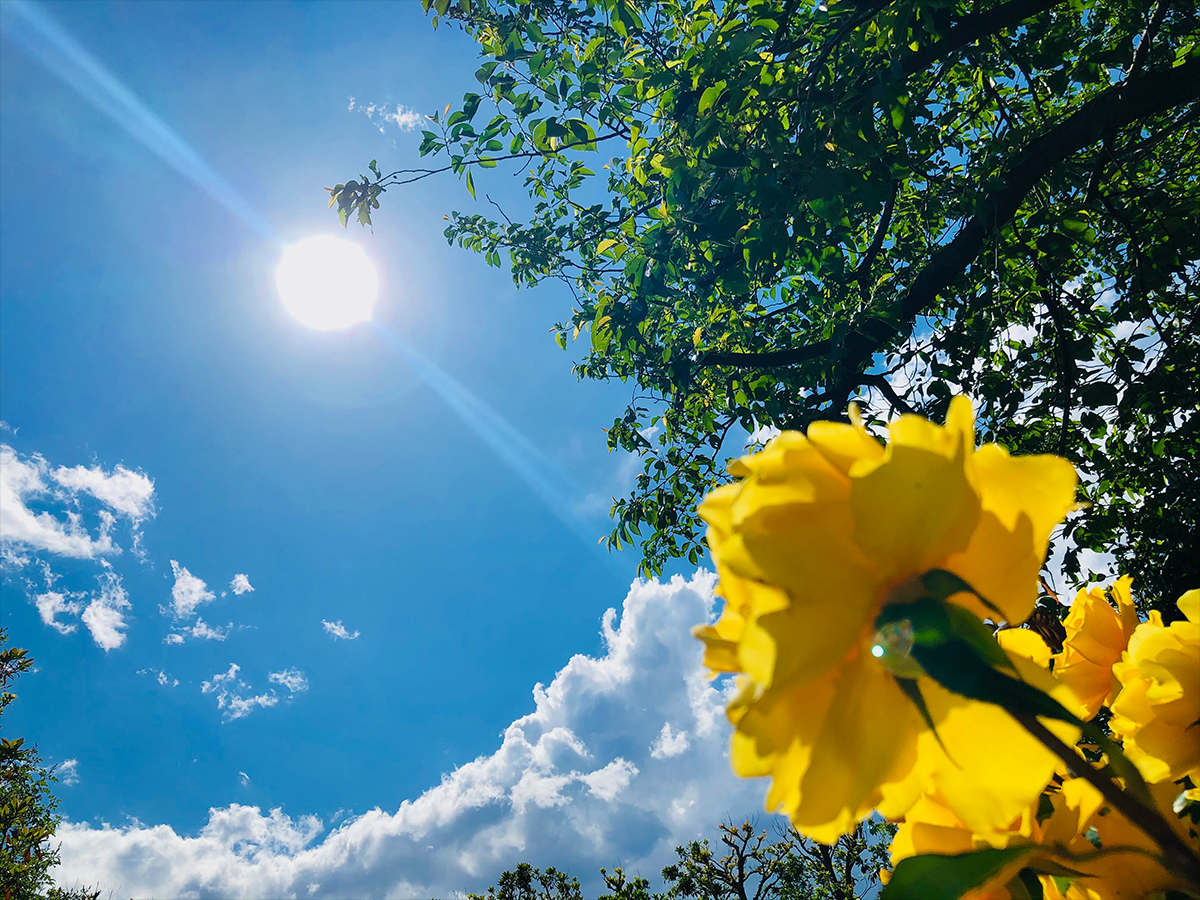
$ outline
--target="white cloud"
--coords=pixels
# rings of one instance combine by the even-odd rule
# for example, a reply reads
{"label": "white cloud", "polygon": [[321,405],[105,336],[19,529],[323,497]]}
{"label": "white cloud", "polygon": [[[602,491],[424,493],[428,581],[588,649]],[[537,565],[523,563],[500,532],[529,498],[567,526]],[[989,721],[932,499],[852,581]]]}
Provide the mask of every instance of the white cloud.
{"label": "white cloud", "polygon": [[[61,592],[49,591],[35,597],[35,604],[43,623],[55,629],[61,634],[70,634],[77,630],[77,626],[73,623],[65,623],[57,620],[58,614],[77,616],[83,611],[83,604],[77,600],[67,600]],[[74,597],[80,595],[70,595]]]}
{"label": "white cloud", "polygon": [[179,685],[179,679],[173,679],[162,670],[157,672],[156,680],[160,686],[167,686],[174,687]]}
{"label": "white cloud", "polygon": [[249,787],[251,780],[247,773],[243,771],[239,771],[238,775],[239,777],[239,782],[242,787]]}
{"label": "white cloud", "polygon": [[234,682],[240,669],[237,664],[231,663],[229,669],[224,673],[218,673],[213,675],[211,680],[202,682],[201,689],[202,694],[212,693],[222,689],[223,684]]}
{"label": "white cloud", "polygon": [[75,493],[86,492],[110,508],[136,522],[153,515],[155,511],[153,502],[154,481],[141,471],[134,472],[119,464],[110,474],[99,467],[86,468],[82,465],[69,468],[60,466],[50,475],[54,481]]}
{"label": "white cloud", "polygon": [[278,696],[273,692],[247,697],[232,692],[222,691],[218,696],[218,709],[224,710],[223,721],[233,721],[250,715],[256,707],[267,708],[275,706],[279,701]]}
{"label": "white cloud", "polygon": [[389,122],[402,131],[412,131],[423,123],[424,117],[415,111],[397,103],[394,108],[389,104],[360,104],[352,96],[349,100],[348,110],[361,112],[371,120],[376,121],[376,125],[381,133],[385,133],[384,123]]}
{"label": "white cloud", "polygon": [[[190,837],[164,825],[115,827],[66,822],[58,829],[64,863],[54,874],[62,883],[78,878],[103,883],[124,896],[269,896],[304,895],[327,896],[446,896],[455,891],[480,891],[518,860],[561,867],[582,878],[586,895],[598,893],[598,867],[618,864],[652,878],[671,857],[676,844],[706,835],[727,815],[736,819],[761,809],[764,784],[734,779],[729,767],[724,681],[708,681],[700,666],[701,651],[688,627],[713,616],[712,576],[701,572],[690,581],[635,583],[625,600],[620,623],[612,610],[603,619],[604,656],[572,658],[549,685],[534,688],[535,711],[508,726],[498,749],[445,774],[439,784],[390,813],[378,808],[343,822],[327,833],[316,818],[292,819],[281,811],[237,804],[211,810],[207,825]],[[686,730],[690,748],[668,759],[654,757],[654,744],[676,747]],[[222,677],[234,682],[239,671],[233,667]],[[663,722],[673,723],[665,745]]]}
{"label": "white cloud", "polygon": [[78,760],[73,758],[62,761],[56,766],[55,773],[60,783],[65,786],[72,786],[78,784],[80,780],[78,773]]}
{"label": "white cloud", "polygon": [[101,586],[99,592],[94,595],[81,617],[84,624],[89,630],[96,644],[107,652],[121,646],[126,638],[125,630],[127,626],[123,611],[131,606],[127,594],[122,585],[120,577],[105,563],[105,569],[98,577]]}
{"label": "white cloud", "polygon": [[171,645],[181,644],[184,643],[184,639],[182,635],[177,633],[168,633],[164,639],[164,643]]}
{"label": "white cloud", "polygon": [[350,640],[357,639],[361,633],[357,630],[352,634],[347,631],[341,620],[334,622],[330,622],[325,620],[321,620],[324,630],[335,639],[345,639]]}
{"label": "white cloud", "polygon": [[198,639],[204,639],[222,641],[226,639],[233,627],[232,621],[222,630],[219,626],[215,627],[211,626],[202,619],[202,617],[198,617],[196,623],[186,632]]}
{"label": "white cloud", "polygon": [[230,583],[230,588],[235,595],[241,595],[248,592],[253,592],[254,588],[250,583],[246,574],[239,573],[234,576]]}
{"label": "white cloud", "polygon": [[215,599],[215,594],[207,588],[206,583],[192,574],[175,560],[170,560],[175,579],[172,589],[172,601],[171,608],[176,618],[186,618],[191,616],[199,605]]}
{"label": "white cloud", "polygon": [[75,509],[63,510],[63,518],[57,518],[46,510],[36,512],[28,506],[32,502],[50,501],[62,507],[72,499],[65,493],[53,493],[46,481],[49,465],[39,454],[22,459],[9,445],[0,445],[0,542],[7,549],[6,561],[10,563],[19,561],[18,547],[74,558],[90,558],[119,552],[110,535],[112,516],[105,511],[109,519],[103,519],[94,540],[83,524],[81,514]]}
{"label": "white cloud", "polygon": [[309,686],[304,673],[294,667],[277,672],[269,673],[268,677],[270,682],[280,685],[288,690],[291,694],[307,691]]}
{"label": "white cloud", "polygon": [[[240,691],[250,691],[251,686],[237,677],[242,667],[232,662],[227,672],[214,674],[210,680],[202,682],[201,694],[217,693],[217,708],[223,711],[222,720],[228,722],[249,716],[256,708],[269,708],[278,704],[280,697],[273,691],[257,695],[243,696]],[[286,670],[269,676],[271,681],[278,682],[277,676],[289,676],[298,677],[303,686],[294,688],[286,684],[292,691],[308,689],[303,674],[295,670]]]}
{"label": "white cloud", "polygon": [[690,747],[687,731],[674,732],[669,723],[664,723],[661,731],[651,746],[651,757],[657,759],[668,759],[679,755],[687,751]]}

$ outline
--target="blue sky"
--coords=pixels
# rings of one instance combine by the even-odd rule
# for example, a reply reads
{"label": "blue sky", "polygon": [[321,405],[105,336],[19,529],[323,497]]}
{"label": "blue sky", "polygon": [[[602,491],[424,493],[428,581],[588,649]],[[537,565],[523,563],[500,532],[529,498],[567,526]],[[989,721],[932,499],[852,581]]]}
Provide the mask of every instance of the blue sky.
{"label": "blue sky", "polygon": [[[385,171],[415,163],[419,133],[364,107],[432,112],[473,88],[474,45],[451,27],[434,32],[417,4],[38,3],[33,13],[77,42],[114,78],[107,95],[85,68],[64,69],[28,16],[6,2],[0,70],[0,404],[4,469],[2,624],[38,661],[6,719],[6,732],[36,740],[46,761],[62,763],[63,879],[98,882],[122,895],[377,895],[478,890],[520,859],[572,867],[582,878],[622,860],[653,875],[675,843],[759,807],[762,785],[736,783],[728,771],[720,686],[704,681],[688,626],[712,614],[711,579],[688,572],[666,586],[634,583],[635,557],[598,551],[610,495],[629,489],[630,461],[606,452],[601,428],[621,410],[629,389],[577,382],[546,329],[570,307],[569,293],[555,285],[517,293],[506,275],[442,239],[443,214],[477,205],[450,176],[389,192],[374,231],[349,230],[375,263],[383,286],[375,324],[338,332],[311,332],[287,316],[274,289],[275,268],[284,244],[339,229],[321,188],[359,173],[373,157]],[[520,180],[494,171],[478,186],[520,211]],[[115,83],[154,117],[138,120],[111,98]],[[433,365],[414,367],[395,342],[415,346]]]}

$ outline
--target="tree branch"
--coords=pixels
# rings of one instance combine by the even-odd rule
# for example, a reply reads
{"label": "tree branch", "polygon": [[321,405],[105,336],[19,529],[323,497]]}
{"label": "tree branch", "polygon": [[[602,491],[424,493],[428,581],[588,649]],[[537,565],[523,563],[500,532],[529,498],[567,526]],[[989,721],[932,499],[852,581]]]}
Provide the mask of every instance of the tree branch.
{"label": "tree branch", "polygon": [[[878,317],[867,317],[845,337],[846,365],[857,370],[892,339],[908,330],[917,316],[926,311],[979,254],[986,239],[1015,216],[1030,190],[1058,164],[1112,131],[1200,98],[1200,60],[1194,60],[1113,86],[1028,144],[1002,178],[1002,186],[978,200],[974,214],[948,243],[938,250],[914,279],[893,320],[898,326]],[[703,354],[697,361],[698,366],[736,365],[758,368],[786,367],[817,358],[835,347],[828,337],[799,347],[759,352],[731,352]]]}

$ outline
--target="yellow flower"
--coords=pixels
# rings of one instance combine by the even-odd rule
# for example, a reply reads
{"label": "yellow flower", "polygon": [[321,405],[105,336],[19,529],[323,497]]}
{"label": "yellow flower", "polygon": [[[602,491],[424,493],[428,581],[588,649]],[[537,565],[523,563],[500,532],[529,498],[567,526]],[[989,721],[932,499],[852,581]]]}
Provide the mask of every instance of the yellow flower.
{"label": "yellow flower", "polygon": [[[1023,846],[1042,848],[1018,860],[966,895],[967,900],[1012,896],[1007,887],[1020,868],[1055,862],[1085,874],[1063,890],[1048,876],[1041,877],[1045,897],[1076,900],[1137,900],[1158,892],[1188,886],[1154,859],[1161,851],[1153,841],[1123,816],[1108,807],[1102,795],[1083,778],[1070,778],[1046,793],[1050,808],[1039,818],[1033,805],[1004,830],[980,835],[963,824],[936,794],[924,794],[907,813],[892,842],[890,853],[893,867],[905,858],[923,854],[955,855],[981,849]],[[1152,788],[1153,798],[1161,813],[1193,848],[1200,849],[1200,840],[1194,830],[1170,810],[1177,787],[1168,783]],[[1096,856],[1097,845],[1109,853]],[[1085,861],[1073,859],[1084,855]]]}
{"label": "yellow flower", "polygon": [[1104,590],[1098,586],[1078,592],[1064,624],[1066,635],[1062,652],[1055,657],[1055,673],[1060,680],[1072,688],[1087,712],[1086,718],[1094,717],[1101,705],[1110,705],[1118,687],[1112,673],[1113,665],[1118,662],[1139,622],[1130,593],[1132,579],[1123,576],[1111,588],[1119,615],[1105,597]]}
{"label": "yellow flower", "polygon": [[[1111,851],[1076,867],[1088,876],[1077,878],[1065,892],[1066,900],[1137,900],[1169,890],[1195,888],[1166,869],[1155,858],[1162,852],[1157,844],[1124,816],[1095,800],[1099,795],[1089,786],[1079,792],[1095,811],[1089,815],[1081,815],[1078,835],[1066,845],[1067,849],[1078,854],[1094,850],[1093,841],[1084,836],[1090,831],[1100,848]],[[1150,786],[1152,798],[1160,813],[1193,850],[1200,851],[1200,836],[1188,821],[1172,812],[1172,802],[1181,790],[1169,781]],[[1050,883],[1050,878],[1042,878],[1044,884]],[[1117,848],[1129,848],[1127,853]]]}
{"label": "yellow flower", "polygon": [[1189,775],[1194,786],[1200,786],[1200,589],[1183,594],[1177,605],[1186,618],[1164,627],[1157,616],[1139,625],[1132,635],[1122,659],[1113,666],[1113,672],[1122,687],[1112,706],[1113,716],[1109,726],[1123,738],[1125,752],[1136,765],[1148,783],[1175,781]]}
{"label": "yellow flower", "polygon": [[[874,621],[885,604],[906,599],[914,579],[935,567],[955,573],[981,593],[1012,623],[1022,622],[1035,607],[1038,575],[1051,532],[1073,504],[1076,476],[1069,462],[1053,456],[1012,457],[996,444],[975,449],[971,403],[961,396],[952,401],[944,428],[912,415],[893,421],[886,448],[865,431],[852,409],[853,424],[814,423],[805,434],[785,431],[760,452],[730,464],[736,482],[713,491],[700,506],[726,606],[719,622],[695,630],[706,646],[705,663],[716,672],[742,672],[741,691],[728,710],[736,727],[731,754],[735,771],[744,776],[772,775],[767,807],[787,813],[799,830],[828,843],[876,807],[887,817],[900,816],[927,787],[935,787],[962,819],[980,832],[1004,826],[1036,797],[1053,771],[1054,759],[1001,709],[953,694],[923,676],[918,683],[939,733],[932,734],[888,668],[872,655]],[[1045,690],[1056,691],[1056,681],[1036,664],[1016,659],[1022,677]],[[952,599],[982,617],[998,616],[973,597],[961,593]]]}
{"label": "yellow flower", "polygon": [[1048,795],[1054,813],[1039,823],[1034,805],[1028,808],[1004,829],[983,834],[975,833],[958,819],[953,812],[936,793],[922,795],[904,817],[889,849],[893,867],[904,859],[923,854],[956,855],[992,847],[999,849],[1018,846],[1045,847],[1045,851],[1037,850],[1033,855],[1020,858],[965,895],[965,900],[1011,897],[1008,886],[1022,868],[1036,864],[1039,859],[1056,860],[1056,850],[1065,848],[1086,831],[1089,819],[1103,804],[1102,795],[1082,779],[1071,779]]}

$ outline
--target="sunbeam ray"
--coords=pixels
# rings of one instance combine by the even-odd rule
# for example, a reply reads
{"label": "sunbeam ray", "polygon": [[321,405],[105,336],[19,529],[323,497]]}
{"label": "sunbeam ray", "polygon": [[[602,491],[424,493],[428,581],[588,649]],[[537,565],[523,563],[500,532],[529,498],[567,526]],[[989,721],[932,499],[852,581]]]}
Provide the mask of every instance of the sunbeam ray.
{"label": "sunbeam ray", "polygon": [[545,453],[466,388],[388,327],[373,321],[372,326],[405,360],[428,386],[437,393],[463,421],[529,488],[571,532],[591,550],[608,557],[599,547],[594,523],[589,524],[572,503],[584,498],[585,492],[577,482]]}
{"label": "sunbeam ray", "polygon": [[128,133],[249,226],[264,236],[278,240],[275,230],[246,202],[232,185],[212,170],[184,139],[166,124],[42,9],[30,0],[5,0],[0,6],[0,31],[15,44],[125,129]]}

